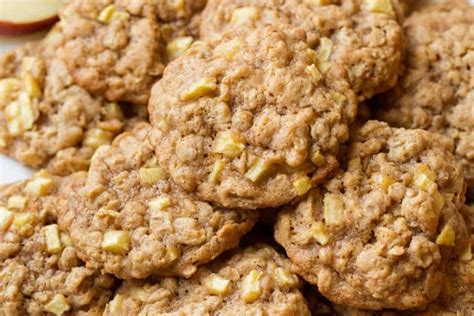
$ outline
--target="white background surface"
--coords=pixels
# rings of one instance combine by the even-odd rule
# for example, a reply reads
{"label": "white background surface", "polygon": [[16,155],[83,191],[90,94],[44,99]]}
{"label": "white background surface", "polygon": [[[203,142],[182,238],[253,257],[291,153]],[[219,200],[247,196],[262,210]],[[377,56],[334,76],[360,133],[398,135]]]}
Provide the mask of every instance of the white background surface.
{"label": "white background surface", "polygon": [[[33,171],[25,167],[11,159],[4,156],[0,155],[0,184],[10,183],[28,177]],[[41,38],[44,34],[36,34],[34,35],[17,38],[10,38],[0,37],[0,53],[1,53],[20,45],[25,42],[34,39]],[[471,4],[474,4],[474,0],[470,0]]]}

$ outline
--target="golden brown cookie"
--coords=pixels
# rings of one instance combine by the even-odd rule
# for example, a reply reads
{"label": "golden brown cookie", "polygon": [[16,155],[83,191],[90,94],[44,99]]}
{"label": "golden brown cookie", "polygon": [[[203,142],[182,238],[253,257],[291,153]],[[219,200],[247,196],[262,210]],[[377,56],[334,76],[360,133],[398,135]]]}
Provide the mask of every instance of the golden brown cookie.
{"label": "golden brown cookie", "polygon": [[163,133],[156,148],[161,167],[166,170],[177,185],[189,192],[194,192],[202,199],[222,206],[252,209],[282,205],[306,193],[310,188],[323,180],[337,167],[336,157],[340,144],[348,139],[348,126],[355,118],[357,105],[355,94],[350,88],[346,70],[338,64],[329,61],[327,53],[333,45],[324,40],[317,50],[310,49],[306,43],[306,35],[302,30],[288,26],[277,27],[269,26],[249,32],[230,32],[217,39],[197,42],[180,58],[173,62],[166,68],[163,79],[154,86],[149,106],[151,123]]}
{"label": "golden brown cookie", "polygon": [[474,176],[474,113],[471,108],[474,101],[473,79],[474,75],[474,8],[449,1],[444,5],[430,6],[412,14],[404,25],[408,40],[407,70],[397,87],[385,95],[381,96],[378,105],[377,117],[394,126],[400,126],[408,128],[420,128],[443,135],[451,142],[457,159],[462,163],[468,186],[469,196],[473,197]]}
{"label": "golden brown cookie", "polygon": [[153,145],[155,133],[148,124],[140,124],[132,132],[124,133],[116,139],[112,145],[99,148],[93,158],[85,186],[76,192],[71,192],[69,205],[59,215],[60,227],[70,232],[72,241],[78,249],[79,256],[91,266],[125,279],[144,278],[150,275],[180,276],[189,277],[196,272],[196,267],[212,260],[224,251],[236,247],[241,237],[251,229],[258,219],[258,213],[213,207],[180,190],[170,182],[162,169],[158,167]]}
{"label": "golden brown cookie", "polygon": [[89,315],[101,315],[106,303],[111,299],[114,282],[113,276],[102,274],[98,271],[85,266],[79,259],[67,233],[59,229],[56,223],[56,213],[59,205],[63,203],[58,191],[67,188],[72,189],[76,180],[84,175],[75,175],[70,178],[64,179],[53,177],[44,172],[41,172],[31,179],[0,187],[0,315],[7,315],[76,315],[85,313]]}
{"label": "golden brown cookie", "polygon": [[[56,42],[57,34],[55,30],[42,43],[32,43],[0,56],[0,152],[9,156],[32,168],[45,167],[57,174],[69,174],[75,171],[87,169],[92,155],[97,147],[104,144],[109,144],[115,136],[121,132],[124,127],[124,122],[127,118],[119,104],[107,102],[103,99],[92,95],[73,83],[64,63],[59,59],[52,57],[49,45]],[[136,116],[134,112],[128,116]]]}
{"label": "golden brown cookie", "polygon": [[330,40],[332,49],[329,53],[330,60],[341,64],[347,69],[351,84],[361,101],[371,97],[394,86],[401,69],[401,60],[403,49],[403,41],[400,23],[402,19],[400,7],[397,0],[320,0],[316,1],[298,0],[210,0],[202,15],[201,30],[201,37],[208,38],[220,35],[223,31],[231,29],[253,28],[270,24],[275,25],[287,23],[304,29],[307,33],[310,47],[316,47],[324,40]]}
{"label": "golden brown cookie", "polygon": [[141,104],[147,104],[152,84],[159,78],[168,59],[174,58],[189,46],[193,40],[192,34],[186,30],[193,16],[203,8],[204,1],[185,0],[179,1],[161,0],[157,1],[141,0],[134,1],[118,0],[97,0],[95,1],[68,1],[61,12],[61,25],[64,44],[59,51],[75,81],[85,89],[104,96],[110,101],[125,101]]}
{"label": "golden brown cookie", "polygon": [[422,130],[410,130],[391,128],[385,123],[370,121],[355,132],[347,150],[348,162],[343,171],[320,187],[311,191],[307,198],[296,206],[288,206],[281,211],[275,227],[275,238],[286,250],[298,273],[311,283],[317,285],[320,292],[334,303],[353,307],[378,310],[385,308],[407,309],[423,305],[436,299],[442,288],[446,263],[465,249],[468,237],[466,226],[459,210],[464,202],[464,181],[461,167],[443,143],[439,142],[436,136]]}
{"label": "golden brown cookie", "polygon": [[289,271],[290,262],[268,245],[259,244],[248,248],[226,254],[207,265],[200,267],[194,276],[189,279],[169,278],[163,278],[145,281],[126,281],[117,292],[114,298],[108,305],[104,315],[199,315],[297,315],[306,316],[310,315],[305,299],[299,290],[300,282],[297,276]]}

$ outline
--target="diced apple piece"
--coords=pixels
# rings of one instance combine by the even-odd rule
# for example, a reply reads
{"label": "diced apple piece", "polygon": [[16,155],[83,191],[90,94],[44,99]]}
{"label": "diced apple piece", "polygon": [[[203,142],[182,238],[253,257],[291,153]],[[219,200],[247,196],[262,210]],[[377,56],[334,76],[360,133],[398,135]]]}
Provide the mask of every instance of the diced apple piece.
{"label": "diced apple piece", "polygon": [[54,183],[52,179],[44,177],[38,177],[28,182],[28,183],[25,188],[25,192],[32,194],[32,195],[40,197],[49,194],[54,187]]}
{"label": "diced apple piece", "polygon": [[66,312],[70,310],[70,306],[67,300],[64,296],[63,294],[56,294],[50,302],[46,304],[44,308],[45,308],[46,311],[55,315],[62,315]]}
{"label": "diced apple piece", "polygon": [[311,188],[312,187],[310,179],[308,176],[303,176],[299,178],[293,183],[293,185],[296,191],[297,195],[301,196],[307,193]]}
{"label": "diced apple piece", "polygon": [[230,287],[230,280],[228,280],[216,274],[211,274],[207,280],[205,281],[205,285],[207,290],[209,294],[213,295],[217,295],[221,296],[225,295],[228,291]]}
{"label": "diced apple piece", "polygon": [[60,241],[61,245],[65,247],[69,247],[73,245],[72,242],[72,241],[68,233],[64,232],[60,232],[59,237],[60,237]]}
{"label": "diced apple piece", "polygon": [[255,183],[259,181],[264,178],[271,168],[271,165],[263,159],[262,158],[258,158],[253,164],[251,168],[249,169],[245,175],[248,179]]}
{"label": "diced apple piece", "polygon": [[329,193],[324,196],[323,204],[324,202],[324,217],[326,225],[340,225],[344,218],[344,207],[342,199],[338,195]]}
{"label": "diced apple piece", "polygon": [[42,91],[41,87],[39,83],[31,74],[27,73],[25,76],[24,81],[25,89],[28,95],[32,98],[38,98],[42,96]]}
{"label": "diced apple piece", "polygon": [[123,254],[129,251],[130,241],[128,234],[124,231],[117,230],[115,231],[109,231],[104,234],[104,237],[101,245],[103,250],[116,254]]}
{"label": "diced apple piece", "polygon": [[99,128],[95,128],[88,131],[83,142],[85,146],[91,147],[96,149],[101,146],[108,145],[112,142],[113,138],[113,133],[108,132],[103,130]]}
{"label": "diced apple piece", "polygon": [[216,183],[220,181],[220,176],[226,165],[226,164],[225,160],[221,159],[222,160],[217,160],[214,164],[211,172],[209,176],[209,180],[213,183]]}
{"label": "diced apple piece", "polygon": [[375,181],[381,190],[382,190],[386,193],[388,192],[388,188],[395,182],[393,178],[389,175],[378,174],[376,175],[375,176]]}
{"label": "diced apple piece", "polygon": [[317,65],[311,64],[305,68],[305,73],[311,76],[316,83],[320,82],[322,79],[323,78],[322,75],[316,66]]}
{"label": "diced apple piece", "polygon": [[184,54],[185,51],[192,45],[193,41],[193,37],[189,36],[184,36],[186,37],[179,37],[175,39],[168,43],[166,48],[168,59],[171,61],[175,59]]}
{"label": "diced apple piece", "polygon": [[298,283],[298,277],[295,275],[291,273],[286,269],[281,267],[277,267],[275,270],[275,274],[274,277],[280,286],[293,287],[297,285]]}
{"label": "diced apple piece", "polygon": [[164,196],[155,199],[149,202],[149,208],[154,211],[161,211],[165,210],[170,207],[171,203],[170,197]]}
{"label": "diced apple piece", "polygon": [[366,5],[368,10],[372,12],[382,13],[386,14],[390,16],[395,16],[395,12],[392,5],[391,0],[365,0]]}
{"label": "diced apple piece", "polygon": [[261,15],[259,8],[250,6],[246,6],[248,7],[243,7],[236,9],[233,11],[230,23],[236,25],[245,24],[259,19]]}
{"label": "diced apple piece", "polygon": [[152,185],[157,183],[157,182],[161,180],[165,180],[167,178],[165,173],[161,168],[157,167],[153,167],[147,168],[144,167],[139,170],[139,174],[141,183],[148,185]]}
{"label": "diced apple piece", "polygon": [[15,78],[6,78],[0,80],[0,109],[1,109],[14,99],[14,95],[21,89],[21,81]]}
{"label": "diced apple piece", "polygon": [[439,235],[436,240],[437,245],[453,247],[455,246],[455,232],[451,225],[447,224],[446,224]]}
{"label": "diced apple piece", "polygon": [[10,209],[15,209],[22,210],[26,207],[28,199],[27,198],[27,197],[19,195],[13,195],[8,199],[7,206]]}
{"label": "diced apple piece", "polygon": [[213,152],[221,154],[225,157],[232,159],[238,157],[242,152],[245,148],[245,146],[241,139],[239,133],[230,131],[226,131],[224,132],[219,132],[216,136],[214,141]]}
{"label": "diced apple piece", "polygon": [[316,221],[318,222],[314,223],[312,227],[310,232],[313,238],[320,244],[324,246],[325,245],[329,242],[329,236],[326,229],[325,224],[321,221]]}
{"label": "diced apple piece", "polygon": [[14,216],[13,212],[3,207],[0,207],[0,230],[3,231],[7,230],[8,228],[11,224],[13,220]]}
{"label": "diced apple piece", "polygon": [[50,224],[52,225],[48,225],[43,228],[43,233],[45,238],[47,250],[49,253],[54,254],[61,252],[62,248],[62,247],[59,234],[59,230],[57,224]]}
{"label": "diced apple piece", "polygon": [[215,52],[217,56],[222,56],[226,59],[228,60],[232,60],[240,48],[241,48],[242,44],[241,40],[237,38],[234,38],[233,40],[225,42],[215,48]]}
{"label": "diced apple piece", "polygon": [[117,11],[115,5],[111,4],[106,7],[100,12],[98,17],[97,20],[105,24],[109,24],[110,22],[114,20],[125,19],[129,17],[129,13],[121,11]]}
{"label": "diced apple piece", "polygon": [[205,77],[191,85],[189,89],[184,92],[181,96],[181,101],[188,101],[195,100],[213,93],[218,89],[217,82],[216,78],[210,77]]}
{"label": "diced apple piece", "polygon": [[262,274],[262,273],[257,272],[256,270],[251,270],[248,275],[244,278],[242,286],[242,299],[247,303],[251,303],[259,299],[262,293],[262,289],[261,287],[260,280],[259,280]]}

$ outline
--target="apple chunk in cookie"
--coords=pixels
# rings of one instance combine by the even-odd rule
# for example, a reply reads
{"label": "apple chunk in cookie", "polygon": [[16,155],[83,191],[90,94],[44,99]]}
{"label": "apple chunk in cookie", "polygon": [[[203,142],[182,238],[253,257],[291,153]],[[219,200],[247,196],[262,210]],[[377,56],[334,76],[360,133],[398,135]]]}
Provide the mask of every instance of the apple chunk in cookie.
{"label": "apple chunk in cookie", "polygon": [[287,207],[280,211],[275,228],[275,238],[285,249],[300,275],[311,283],[315,284],[323,295],[335,303],[358,308],[379,310],[385,308],[408,309],[424,305],[436,299],[442,289],[446,263],[464,250],[468,239],[466,225],[459,210],[463,206],[465,186],[461,167],[449,150],[436,136],[422,130],[410,130],[391,128],[385,123],[370,121],[354,132],[347,151],[348,163],[336,176],[311,192],[304,201],[296,205]]}
{"label": "apple chunk in cookie", "polygon": [[25,165],[37,168],[46,168],[53,173],[64,175],[88,168],[92,154],[101,145],[110,144],[114,137],[126,128],[132,117],[137,117],[134,112],[128,115],[127,111],[133,112],[136,107],[132,105],[125,107],[116,103],[107,102],[102,98],[92,95],[75,84],[63,61],[51,55],[60,35],[55,28],[43,42],[28,44],[0,56],[0,152],[17,160]]}
{"label": "apple chunk in cookie", "polygon": [[240,238],[250,230],[258,219],[258,213],[241,210],[225,209],[211,206],[180,190],[168,180],[167,174],[158,166],[153,145],[157,131],[152,129],[148,123],[139,124],[133,131],[120,135],[111,146],[102,146],[94,155],[87,179],[82,189],[71,193],[69,205],[59,213],[59,226],[70,233],[72,241],[77,247],[79,257],[91,266],[113,274],[124,279],[145,278],[151,275],[189,277],[196,272],[197,266],[212,260],[221,253],[238,245]]}
{"label": "apple chunk in cookie", "polygon": [[308,35],[307,41],[310,47],[317,47],[326,41],[330,41],[330,46],[324,49],[328,58],[341,64],[347,69],[351,85],[361,101],[368,99],[376,94],[387,90],[395,85],[402,68],[402,57],[404,48],[403,33],[400,25],[401,19],[401,10],[397,0],[341,0],[337,1],[325,0],[229,0],[225,1],[217,0],[210,0],[202,14],[201,27],[201,37],[205,39],[220,36],[223,32],[233,29],[257,28],[267,25],[289,24],[296,27],[301,27]]}
{"label": "apple chunk in cookie", "polygon": [[61,191],[73,190],[84,174],[80,173],[67,178],[54,177],[45,172],[40,172],[32,178],[24,181],[0,187],[0,315],[64,315],[76,315],[81,314],[100,315],[111,298],[115,280],[111,275],[107,275],[86,266],[77,256],[76,248],[71,244],[70,236],[58,227],[56,219],[57,211],[64,201],[61,197]]}
{"label": "apple chunk in cookie", "polygon": [[224,34],[221,38],[197,42],[182,56],[167,67],[163,77],[153,88],[149,108],[152,125],[163,133],[156,147],[160,165],[178,186],[202,199],[222,206],[250,209],[278,206],[289,202],[307,193],[309,189],[327,177],[337,166],[336,157],[340,144],[348,139],[348,126],[354,119],[357,107],[355,93],[350,89],[346,71],[339,64],[328,61],[323,43],[318,51],[308,48],[305,31],[285,25],[279,28],[273,26],[260,28],[250,32],[232,32]]}
{"label": "apple chunk in cookie", "polygon": [[204,0],[157,1],[139,0],[132,1],[118,0],[99,0],[94,1],[68,1],[60,12],[62,32],[65,40],[58,51],[65,61],[76,83],[85,89],[101,95],[111,102],[130,102],[143,105],[147,104],[152,86],[161,76],[166,63],[184,51],[195,38],[190,21],[204,6]]}
{"label": "apple chunk in cookie", "polygon": [[263,244],[258,244],[248,248],[236,250],[221,256],[212,262],[199,268],[195,275],[189,279],[175,278],[158,278],[142,281],[125,281],[117,291],[114,298],[108,305],[104,314],[108,316],[125,315],[270,315],[297,315],[306,316],[310,315],[307,304],[300,290],[301,283],[297,276],[290,272],[290,262],[270,246]]}

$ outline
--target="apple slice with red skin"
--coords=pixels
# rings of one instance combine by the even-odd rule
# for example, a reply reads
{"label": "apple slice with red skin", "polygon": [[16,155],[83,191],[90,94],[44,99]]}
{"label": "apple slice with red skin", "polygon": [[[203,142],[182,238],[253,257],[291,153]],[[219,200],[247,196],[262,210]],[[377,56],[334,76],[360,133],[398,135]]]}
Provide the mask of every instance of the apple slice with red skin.
{"label": "apple slice with red skin", "polygon": [[48,27],[58,21],[58,17],[57,15],[63,1],[61,0],[0,0],[0,35],[12,36],[32,33]]}

